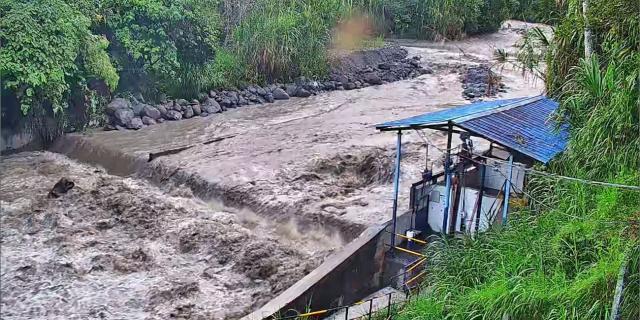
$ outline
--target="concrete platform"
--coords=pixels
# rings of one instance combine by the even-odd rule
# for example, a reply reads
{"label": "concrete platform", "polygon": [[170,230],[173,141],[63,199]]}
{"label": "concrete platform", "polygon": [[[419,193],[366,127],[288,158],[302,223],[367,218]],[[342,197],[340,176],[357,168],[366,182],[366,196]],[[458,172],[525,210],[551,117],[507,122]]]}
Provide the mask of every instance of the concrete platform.
{"label": "concrete platform", "polygon": [[384,313],[390,305],[389,302],[393,304],[404,301],[406,297],[405,293],[399,290],[389,287],[385,287],[362,299],[363,303],[349,307],[348,312],[344,309],[324,319],[357,319],[366,318],[370,313],[374,313],[380,311]]}

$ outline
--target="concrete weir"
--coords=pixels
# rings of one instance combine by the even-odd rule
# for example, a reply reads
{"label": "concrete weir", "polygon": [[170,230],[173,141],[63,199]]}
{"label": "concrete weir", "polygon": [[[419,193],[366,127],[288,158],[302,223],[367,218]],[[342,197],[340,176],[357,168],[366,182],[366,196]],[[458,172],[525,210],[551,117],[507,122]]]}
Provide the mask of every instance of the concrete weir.
{"label": "concrete weir", "polygon": [[[392,222],[390,221],[384,224],[370,227],[341,250],[328,257],[323,264],[272,300],[259,309],[244,317],[243,320],[259,320],[263,319],[294,316],[299,313],[328,309],[351,305],[362,300],[373,293],[385,287],[394,287],[401,288],[400,276],[406,264],[401,257],[394,257],[390,253],[388,245],[391,241]],[[397,228],[409,228],[411,221],[411,213],[406,213],[397,218]],[[396,237],[397,244],[403,239]]]}

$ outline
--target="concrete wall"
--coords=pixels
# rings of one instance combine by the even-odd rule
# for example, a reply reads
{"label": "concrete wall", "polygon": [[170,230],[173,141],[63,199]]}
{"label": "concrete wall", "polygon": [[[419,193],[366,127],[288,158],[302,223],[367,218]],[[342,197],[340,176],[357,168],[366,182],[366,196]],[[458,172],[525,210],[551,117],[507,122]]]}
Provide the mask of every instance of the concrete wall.
{"label": "concrete wall", "polygon": [[[348,244],[341,250],[328,257],[320,266],[259,309],[244,317],[245,320],[260,320],[275,315],[282,317],[294,315],[298,312],[314,311],[352,304],[385,286],[390,285],[389,279],[401,270],[385,269],[385,255],[389,248],[392,227],[390,221],[385,224],[368,228],[357,238]],[[406,213],[398,217],[396,229],[398,233],[402,233],[411,226],[411,213]],[[402,239],[397,236],[395,240],[399,243]]]}
{"label": "concrete wall", "polygon": [[104,144],[93,143],[89,140],[80,135],[63,135],[56,140],[50,148],[51,151],[63,154],[71,158],[87,163],[103,167],[111,174],[122,176],[128,176],[140,171],[143,167],[147,165],[148,155],[142,154],[136,157],[125,153],[119,150],[111,149]]}

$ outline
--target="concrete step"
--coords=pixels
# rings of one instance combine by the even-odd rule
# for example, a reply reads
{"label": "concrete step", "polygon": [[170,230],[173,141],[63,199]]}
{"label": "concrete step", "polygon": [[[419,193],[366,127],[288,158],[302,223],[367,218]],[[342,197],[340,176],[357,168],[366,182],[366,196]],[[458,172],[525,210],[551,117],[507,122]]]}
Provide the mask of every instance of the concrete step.
{"label": "concrete step", "polygon": [[[370,307],[373,314],[377,311],[386,311],[389,304],[389,297],[391,297],[391,304],[404,301],[406,296],[404,292],[398,290],[391,287],[385,287],[370,295],[361,300],[364,302],[354,306],[350,306],[347,313],[345,309],[341,309],[340,311],[325,318],[326,319],[366,319],[370,309]],[[373,298],[372,302],[368,301]]]}

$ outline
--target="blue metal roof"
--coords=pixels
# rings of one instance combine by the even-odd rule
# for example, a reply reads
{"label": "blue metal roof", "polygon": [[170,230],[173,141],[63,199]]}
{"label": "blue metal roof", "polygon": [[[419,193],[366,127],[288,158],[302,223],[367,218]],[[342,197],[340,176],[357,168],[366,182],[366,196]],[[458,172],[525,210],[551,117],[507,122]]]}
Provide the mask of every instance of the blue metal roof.
{"label": "blue metal roof", "polygon": [[558,107],[558,102],[542,96],[479,102],[395,121],[388,122],[375,126],[380,130],[400,130],[426,128],[437,128],[450,122],[461,128],[471,132],[544,163],[548,162],[556,155],[565,149],[568,141],[568,126],[564,125],[557,129],[556,124],[549,118]]}

